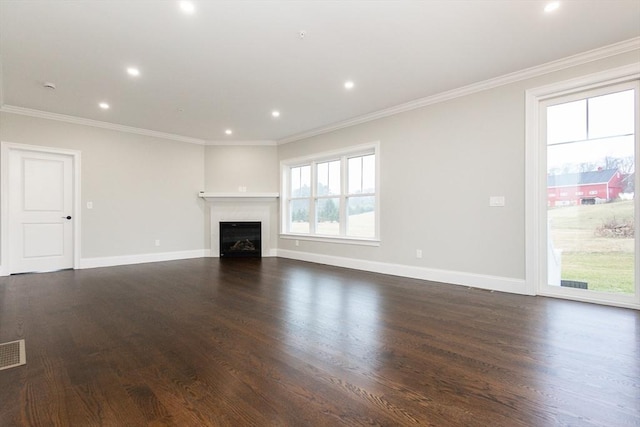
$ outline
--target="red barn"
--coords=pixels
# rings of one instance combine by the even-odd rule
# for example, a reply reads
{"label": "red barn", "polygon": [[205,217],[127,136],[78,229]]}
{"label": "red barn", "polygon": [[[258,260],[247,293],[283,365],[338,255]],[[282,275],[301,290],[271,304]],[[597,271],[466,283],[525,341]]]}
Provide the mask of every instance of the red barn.
{"label": "red barn", "polygon": [[617,169],[601,169],[594,171],[556,175],[548,175],[547,181],[548,201],[548,206],[562,206],[584,204],[593,204],[612,200],[617,198],[620,193],[623,192],[623,185],[624,175]]}

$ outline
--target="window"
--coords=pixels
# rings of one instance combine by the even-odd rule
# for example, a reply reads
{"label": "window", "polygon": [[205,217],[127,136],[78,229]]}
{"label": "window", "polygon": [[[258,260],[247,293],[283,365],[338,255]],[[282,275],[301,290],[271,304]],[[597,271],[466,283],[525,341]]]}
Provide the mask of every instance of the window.
{"label": "window", "polygon": [[352,148],[343,152],[327,153],[308,158],[291,160],[282,162],[282,225],[283,235],[329,239],[372,241],[378,240],[378,208],[379,198],[377,192],[377,144]]}
{"label": "window", "polygon": [[291,183],[289,201],[289,215],[290,231],[296,233],[310,233],[309,222],[309,213],[311,190],[310,165],[295,167],[290,169]]}

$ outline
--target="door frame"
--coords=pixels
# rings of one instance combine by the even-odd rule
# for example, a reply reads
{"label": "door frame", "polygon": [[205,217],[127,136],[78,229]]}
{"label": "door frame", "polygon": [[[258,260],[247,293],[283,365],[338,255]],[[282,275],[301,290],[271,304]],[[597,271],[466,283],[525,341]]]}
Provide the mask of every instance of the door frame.
{"label": "door frame", "polygon": [[[532,89],[526,91],[525,160],[525,249],[526,256],[525,273],[526,294],[534,295],[546,295],[540,286],[541,281],[546,275],[546,264],[547,250],[546,233],[542,232],[543,209],[547,209],[546,200],[546,190],[544,199],[540,196],[546,188],[546,173],[541,173],[544,160],[540,143],[540,105],[548,99],[622,83],[626,83],[640,79],[640,64],[636,63]],[[588,302],[640,309],[640,269],[636,268],[635,275],[636,291],[634,297],[624,298],[607,298],[605,293],[593,295],[568,291],[564,294],[554,294],[550,296]],[[636,235],[636,259],[640,259],[640,238]],[[640,197],[635,197],[636,217],[640,212]],[[640,176],[636,172],[636,188],[640,188]],[[636,146],[636,159],[640,158],[640,153]]]}
{"label": "door frame", "polygon": [[1,241],[0,248],[0,276],[10,275],[9,256],[11,233],[9,222],[10,207],[9,205],[11,186],[9,170],[9,157],[11,151],[26,151],[67,156],[72,158],[72,197],[73,203],[72,214],[74,218],[73,225],[73,268],[77,270],[80,266],[81,240],[81,196],[81,152],[76,150],[16,143],[1,141],[0,146],[0,156],[1,160],[0,171],[1,188],[0,201],[0,237]]}

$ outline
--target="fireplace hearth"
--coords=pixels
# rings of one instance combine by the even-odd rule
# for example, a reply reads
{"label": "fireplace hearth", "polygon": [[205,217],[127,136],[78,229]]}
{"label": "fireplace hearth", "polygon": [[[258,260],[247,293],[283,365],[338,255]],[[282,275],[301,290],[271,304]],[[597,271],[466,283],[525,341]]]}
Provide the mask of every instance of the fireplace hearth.
{"label": "fireplace hearth", "polygon": [[255,257],[259,258],[262,256],[261,245],[261,222],[220,222],[220,257],[228,258],[237,257]]}

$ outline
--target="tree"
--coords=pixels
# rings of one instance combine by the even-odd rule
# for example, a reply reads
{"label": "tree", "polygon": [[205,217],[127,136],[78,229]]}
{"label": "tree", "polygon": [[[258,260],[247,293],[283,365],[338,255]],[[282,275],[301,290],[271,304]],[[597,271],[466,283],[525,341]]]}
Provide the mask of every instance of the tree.
{"label": "tree", "polygon": [[580,173],[593,171],[597,170],[597,164],[592,162],[585,162],[579,164],[579,171]]}
{"label": "tree", "polygon": [[307,184],[304,185],[298,189],[294,190],[291,195],[293,197],[309,197],[311,193],[310,188]]}
{"label": "tree", "polygon": [[635,173],[633,173],[625,175],[624,181],[625,187],[623,188],[623,192],[626,193],[634,193],[635,191]]}
{"label": "tree", "polygon": [[304,209],[297,209],[292,212],[292,222],[308,222],[308,211]]}
{"label": "tree", "polygon": [[325,199],[322,204],[322,209],[318,213],[318,222],[335,222],[339,220],[339,211],[337,206],[333,199]]}
{"label": "tree", "polygon": [[619,169],[621,165],[622,161],[622,159],[620,158],[616,158],[608,156],[607,155],[604,159],[603,169],[607,170],[612,169]]}
{"label": "tree", "polygon": [[634,173],[635,171],[635,161],[634,156],[627,156],[625,157],[618,160],[620,160],[619,167],[620,172],[625,175],[629,175]]}

